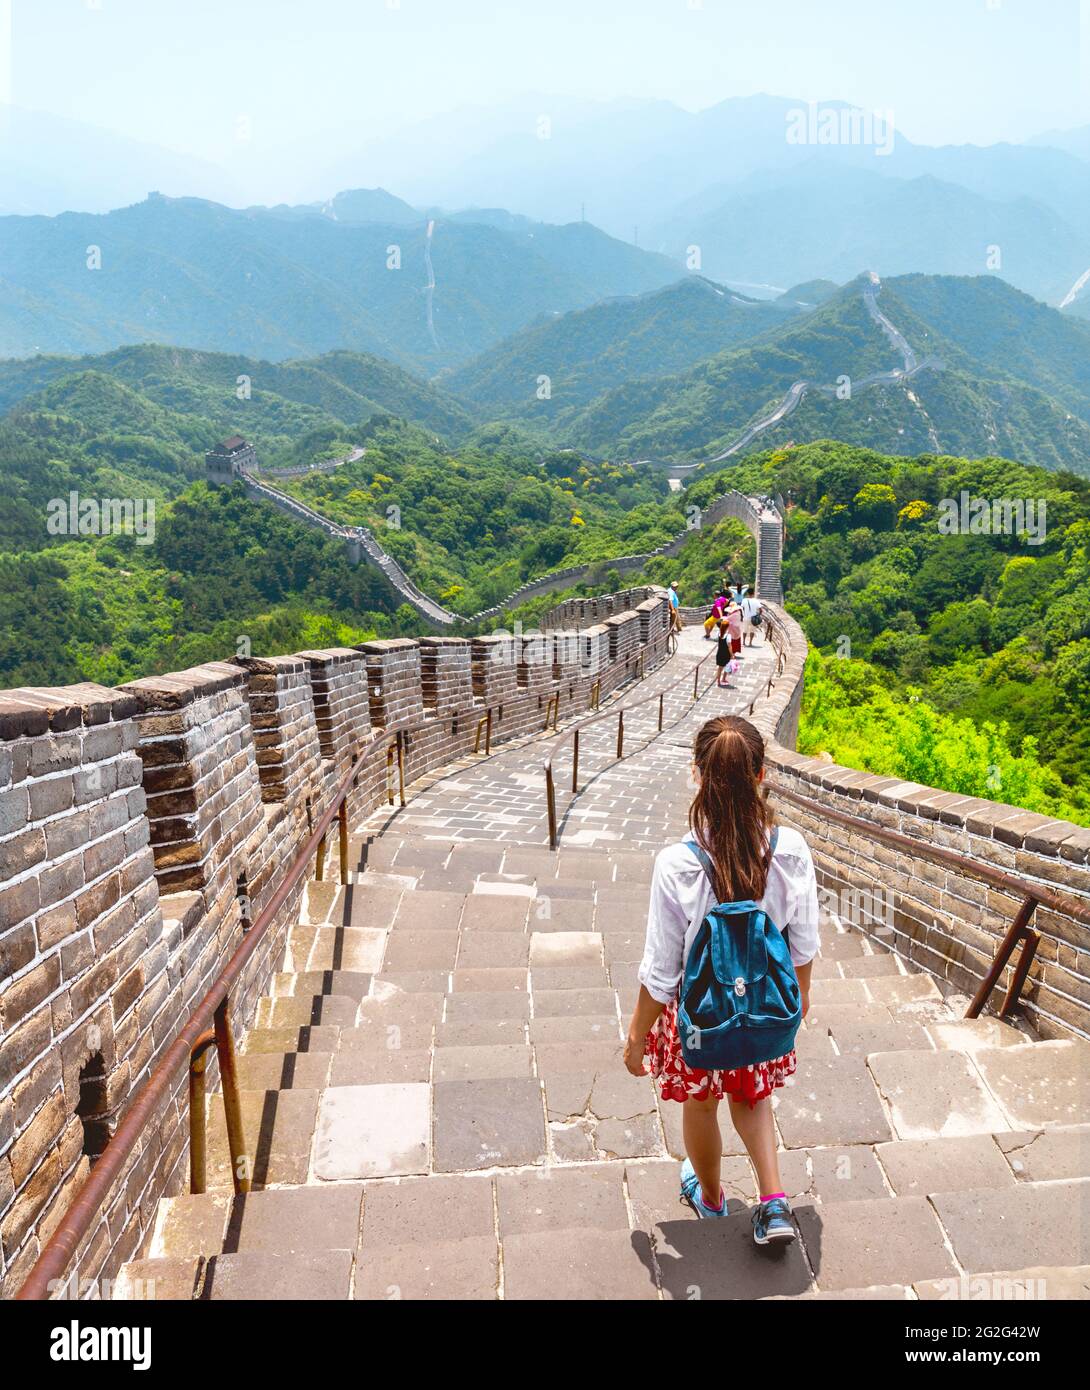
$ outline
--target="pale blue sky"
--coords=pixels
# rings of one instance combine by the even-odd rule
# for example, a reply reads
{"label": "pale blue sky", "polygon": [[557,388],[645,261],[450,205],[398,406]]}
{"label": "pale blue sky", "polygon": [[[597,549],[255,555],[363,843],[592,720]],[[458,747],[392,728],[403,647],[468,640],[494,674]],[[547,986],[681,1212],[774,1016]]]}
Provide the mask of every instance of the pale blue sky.
{"label": "pale blue sky", "polygon": [[627,96],[664,98],[694,111],[729,97],[764,92],[807,99],[841,99],[893,112],[907,138],[926,143],[1023,139],[1050,127],[1090,124],[1090,0],[399,0],[178,0],[0,0],[11,5],[10,97],[16,104],[75,118],[227,165],[237,162],[239,117],[250,122],[249,159],[277,160],[287,180],[306,164],[314,141],[331,157],[425,117],[468,105],[488,105],[532,92],[601,100]]}

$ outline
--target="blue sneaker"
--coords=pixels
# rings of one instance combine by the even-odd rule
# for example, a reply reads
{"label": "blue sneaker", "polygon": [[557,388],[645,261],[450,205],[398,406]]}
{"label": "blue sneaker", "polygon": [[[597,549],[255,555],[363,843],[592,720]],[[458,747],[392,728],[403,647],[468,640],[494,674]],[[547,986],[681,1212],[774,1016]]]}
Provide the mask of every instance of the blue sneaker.
{"label": "blue sneaker", "polygon": [[718,1211],[706,1205],[703,1199],[701,1185],[690,1160],[686,1159],[681,1166],[680,1196],[681,1200],[689,1203],[699,1218],[703,1219],[724,1217],[727,1211],[725,1197],[721,1189],[721,1204]]}
{"label": "blue sneaker", "polygon": [[761,1247],[771,1244],[788,1243],[795,1240],[796,1236],[790,1205],[785,1198],[774,1198],[770,1201],[758,1204],[752,1215],[754,1242]]}

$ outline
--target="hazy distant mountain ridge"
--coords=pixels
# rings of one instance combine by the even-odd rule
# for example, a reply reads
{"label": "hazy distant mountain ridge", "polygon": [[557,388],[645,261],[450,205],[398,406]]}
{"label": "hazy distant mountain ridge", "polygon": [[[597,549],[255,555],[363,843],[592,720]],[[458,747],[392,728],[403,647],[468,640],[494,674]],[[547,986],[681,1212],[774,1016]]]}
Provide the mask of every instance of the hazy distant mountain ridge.
{"label": "hazy distant mountain ridge", "polygon": [[[340,223],[324,216],[289,216],[263,209],[240,212],[200,200],[156,198],[106,215],[68,214],[55,218],[0,218],[0,254],[6,293],[0,304],[0,358],[38,352],[105,352],[124,343],[150,341],[275,359],[315,355],[340,348],[377,354],[407,367],[434,369],[466,360],[540,315],[585,306],[607,295],[648,291],[676,280],[677,267],[665,259],[618,242],[586,223],[511,233],[481,223],[438,221],[432,241],[434,340],[427,324],[427,224]],[[101,254],[101,269],[87,267],[96,247]]]}

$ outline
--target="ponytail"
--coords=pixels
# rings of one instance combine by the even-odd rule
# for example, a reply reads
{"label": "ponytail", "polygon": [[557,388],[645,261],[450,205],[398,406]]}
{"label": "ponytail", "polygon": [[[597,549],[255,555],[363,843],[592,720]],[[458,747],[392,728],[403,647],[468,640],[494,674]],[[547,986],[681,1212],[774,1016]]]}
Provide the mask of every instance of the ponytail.
{"label": "ponytail", "polygon": [[764,761],[764,742],[758,730],[747,720],[733,715],[714,718],[703,725],[696,737],[693,756],[700,775],[700,787],[689,809],[689,827],[712,861],[717,895],[720,901],[758,900],[765,892],[770,861],[769,843],[772,815],[760,778]]}

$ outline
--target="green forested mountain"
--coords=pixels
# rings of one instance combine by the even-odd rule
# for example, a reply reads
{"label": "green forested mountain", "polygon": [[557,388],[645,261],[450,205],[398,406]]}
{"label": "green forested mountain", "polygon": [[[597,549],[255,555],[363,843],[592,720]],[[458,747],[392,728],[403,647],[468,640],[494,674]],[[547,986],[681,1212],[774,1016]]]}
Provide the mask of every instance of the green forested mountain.
{"label": "green forested mountain", "polygon": [[[542,314],[586,306],[605,295],[640,293],[677,279],[676,263],[614,240],[586,223],[511,232],[481,223],[437,220],[430,244],[423,215],[416,224],[343,221],[320,215],[293,216],[266,208],[237,211],[197,199],[155,197],[107,214],[0,218],[0,252],[5,292],[0,305],[0,356],[103,352],[127,343],[150,341],[278,360],[342,349],[375,353],[402,365],[436,367],[462,362]],[[429,295],[428,248],[435,288]]]}
{"label": "green forested mountain", "polygon": [[[1083,337],[1081,328],[995,279],[932,281],[928,276],[885,282],[877,303],[926,366],[911,377],[867,385],[866,378],[902,367],[902,357],[865,306],[860,278],[818,307],[672,376],[629,379],[584,404],[555,399],[551,426],[556,438],[593,453],[703,460],[736,442],[747,427],[771,414],[796,382],[812,383],[798,407],[752,441],[750,450],[826,437],[907,454],[923,450],[967,454],[995,453],[1051,467],[1087,470],[1090,457],[1090,396],[1085,356],[1077,360]],[[529,400],[506,412],[530,422],[541,403]],[[958,322],[979,301],[979,328]],[[511,364],[509,379],[522,385],[524,365]],[[833,388],[850,377],[851,395],[842,399]],[[497,366],[490,375],[487,389],[498,396]]]}
{"label": "green forested mountain", "polygon": [[[613,387],[633,379],[669,376],[736,344],[749,341],[791,316],[791,307],[742,297],[697,275],[642,296],[611,300],[529,326],[443,379],[450,390],[489,413],[512,414],[537,423],[552,423]],[[539,397],[539,377],[549,376],[549,398]]]}
{"label": "green forested mountain", "polygon": [[473,427],[470,413],[447,393],[383,359],[368,355],[339,351],[305,361],[271,362],[238,356],[145,344],[95,356],[76,358],[49,356],[0,361],[0,411],[10,408],[50,384],[82,372],[92,372],[132,387],[148,401],[183,415],[199,415],[226,433],[239,431],[263,439],[279,435],[291,440],[334,419],[341,422],[361,421],[378,412],[398,414],[446,436],[458,436]]}
{"label": "green forested mountain", "polygon": [[[1054,473],[996,458],[893,457],[827,440],[784,450],[765,452],[692,485],[687,500],[705,502],[727,485],[779,495],[786,501],[786,540],[783,575],[787,604],[817,650],[809,668],[800,748],[829,754],[838,762],[1090,822],[1090,482],[1071,473]],[[745,539],[728,526],[720,534],[694,535],[678,559],[653,561],[648,575],[662,583],[679,575],[692,602],[710,597],[712,582],[725,572],[742,579],[748,575]],[[1013,534],[947,534],[938,524],[942,499],[960,500],[963,491],[972,499],[1027,499],[1045,508],[1041,544]],[[693,581],[704,584],[703,595],[690,592]]]}
{"label": "green forested mountain", "polygon": [[947,342],[957,346],[980,368],[985,368],[999,378],[1014,377],[1047,393],[1083,419],[1090,420],[1090,327],[1040,302],[993,276],[965,277],[916,275],[886,281],[887,289]]}

